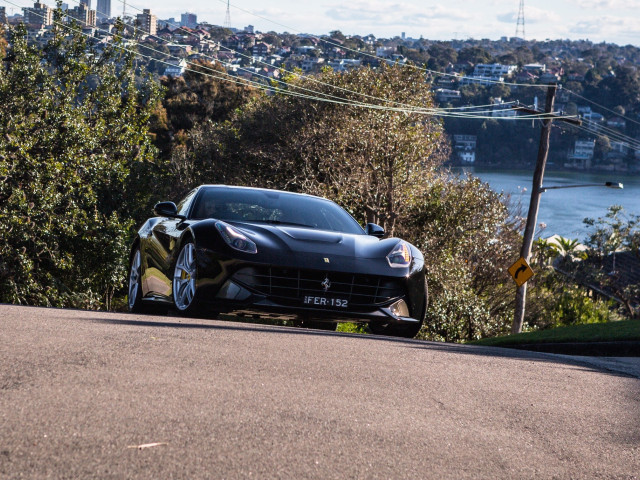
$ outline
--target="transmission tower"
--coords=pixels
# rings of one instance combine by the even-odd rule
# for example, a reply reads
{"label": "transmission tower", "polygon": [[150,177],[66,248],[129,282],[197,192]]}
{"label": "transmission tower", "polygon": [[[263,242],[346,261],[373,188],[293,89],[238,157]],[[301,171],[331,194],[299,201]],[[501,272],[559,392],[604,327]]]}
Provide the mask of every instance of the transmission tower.
{"label": "transmission tower", "polygon": [[226,13],[224,23],[224,27],[228,29],[232,28],[231,27],[230,13],[230,9],[229,0],[228,0],[227,5]]}
{"label": "transmission tower", "polygon": [[524,6],[524,0],[520,0],[519,7],[519,11],[517,21],[516,31],[515,36],[524,40],[525,38],[525,29]]}

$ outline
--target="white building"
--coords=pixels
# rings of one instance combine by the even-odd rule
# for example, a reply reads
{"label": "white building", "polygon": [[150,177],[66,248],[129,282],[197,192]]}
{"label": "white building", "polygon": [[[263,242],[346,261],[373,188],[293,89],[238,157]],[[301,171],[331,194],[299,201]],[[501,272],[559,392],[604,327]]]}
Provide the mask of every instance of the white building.
{"label": "white building", "polygon": [[494,64],[477,64],[474,69],[473,76],[476,77],[486,77],[490,78],[507,77],[511,75],[517,69],[517,65],[504,65],[496,63]]}
{"label": "white building", "polygon": [[577,141],[576,139],[573,152],[570,152],[568,156],[569,163],[564,165],[568,167],[579,168],[583,169],[589,167],[594,156],[595,146],[595,139],[582,139]]}
{"label": "white building", "polygon": [[453,135],[454,143],[454,150],[456,154],[460,160],[465,163],[475,163],[475,153],[477,141],[477,137],[474,135]]}
{"label": "white building", "polygon": [[166,76],[178,77],[183,75],[187,67],[187,62],[184,58],[182,59],[170,59],[166,61],[169,63],[165,69],[164,74]]}
{"label": "white building", "polygon": [[155,35],[157,32],[157,19],[156,15],[151,14],[150,9],[143,9],[143,14],[138,14],[136,18],[139,29],[144,32],[150,35]]}

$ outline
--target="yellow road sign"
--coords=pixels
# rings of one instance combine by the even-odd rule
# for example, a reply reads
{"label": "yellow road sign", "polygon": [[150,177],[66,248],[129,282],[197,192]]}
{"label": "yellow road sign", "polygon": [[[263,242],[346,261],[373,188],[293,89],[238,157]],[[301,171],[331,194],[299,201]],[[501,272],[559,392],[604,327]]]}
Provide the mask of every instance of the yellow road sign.
{"label": "yellow road sign", "polygon": [[526,282],[535,274],[528,264],[525,259],[521,257],[521,258],[512,265],[508,270],[518,287],[522,286]]}

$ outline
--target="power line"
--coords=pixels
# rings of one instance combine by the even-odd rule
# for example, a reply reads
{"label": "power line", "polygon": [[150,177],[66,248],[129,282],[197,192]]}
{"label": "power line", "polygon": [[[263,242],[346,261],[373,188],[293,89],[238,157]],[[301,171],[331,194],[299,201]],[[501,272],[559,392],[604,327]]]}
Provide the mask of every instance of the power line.
{"label": "power line", "polygon": [[640,122],[625,116],[617,112],[595,102],[585,97],[580,95],[577,93],[565,88],[564,90],[573,95],[587,102],[613,114],[638,125],[640,125]]}
{"label": "power line", "polygon": [[[310,37],[334,47],[344,49],[353,53],[378,60],[386,60],[368,52],[352,49],[326,39],[326,38],[313,35],[309,35]],[[291,31],[297,33],[303,33],[303,32],[281,23],[272,20],[237,6],[233,5],[235,9],[239,10],[252,16],[256,17],[283,28],[287,31]],[[459,79],[460,75],[443,72],[440,72],[423,67],[419,67],[411,64],[404,64],[407,68],[412,68],[435,75],[451,77]],[[526,83],[503,82],[496,80],[484,79],[482,80],[492,84],[500,84],[512,86],[546,88],[546,85],[535,85]],[[230,5],[230,0],[226,0],[226,4]],[[225,3],[225,0],[217,0],[220,2]]]}
{"label": "power line", "polygon": [[[469,107],[453,107],[449,109],[417,107],[413,105],[401,103],[355,91],[317,80],[312,77],[303,77],[307,80],[349,93],[387,103],[398,105],[403,108],[388,108],[388,110],[394,110],[409,113],[432,114],[435,116],[468,118],[481,119],[488,119],[496,117],[479,115],[483,113],[492,113],[495,109],[485,110],[480,109],[483,107],[493,107],[493,105],[488,105]],[[372,105],[347,99],[326,93],[303,87],[297,86],[293,86],[293,88],[309,92],[313,94],[335,99],[342,103],[350,103],[367,107]],[[271,79],[264,75],[258,74],[240,66],[240,70],[246,71],[256,76],[282,84],[290,88],[291,85],[279,79]],[[176,25],[169,22],[168,25],[173,25],[182,31],[190,35],[195,35],[191,31]],[[167,56],[171,56],[148,46],[143,47],[149,50]],[[204,57],[221,63],[230,67],[230,65],[215,58],[204,55]],[[172,44],[170,41],[155,35],[148,36]],[[251,58],[227,47],[221,47],[247,58]],[[530,118],[532,117],[522,116],[517,120]],[[200,68],[210,69],[205,66],[199,65]],[[284,69],[280,69],[288,73],[295,74]],[[138,8],[130,5],[132,8],[142,11]],[[138,29],[134,26],[134,33]],[[219,73],[216,69],[212,71]],[[258,62],[267,65],[265,62]],[[319,97],[309,97],[316,99]],[[450,112],[446,116],[445,112]],[[469,112],[462,111],[467,109]],[[514,102],[508,102],[506,105]]]}
{"label": "power line", "polygon": [[[349,106],[354,106],[363,108],[410,113],[442,117],[478,119],[492,119],[504,121],[517,120],[546,119],[546,113],[539,114],[521,115],[517,117],[497,117],[485,115],[478,115],[478,113],[488,113],[488,110],[477,110],[478,107],[461,107],[458,112],[454,112],[438,109],[421,109],[417,107],[405,108],[395,108],[357,102],[344,98],[289,84],[279,81],[288,87],[314,93],[324,97],[311,96],[288,90],[276,90],[280,94],[304,98],[316,101],[322,101]],[[264,91],[273,89],[260,83],[249,80],[239,80],[225,72],[223,73],[204,65],[186,61],[199,70],[191,70],[196,73],[224,81],[229,81],[233,83],[248,86],[253,86]],[[168,62],[160,60],[133,50],[122,47],[117,47],[139,57],[155,60],[167,65],[174,65]],[[150,47],[143,47],[161,54],[166,57],[180,60],[180,58],[161,52]],[[64,28],[73,31],[71,27],[57,22],[53,22]],[[20,6],[8,0],[3,0],[7,3],[19,7]],[[91,39],[94,37],[79,31],[83,35]],[[199,69],[210,70],[213,74],[200,71]],[[389,102],[388,100],[373,97],[380,101]],[[469,112],[463,110],[468,108]],[[360,92],[351,92],[358,94]]]}

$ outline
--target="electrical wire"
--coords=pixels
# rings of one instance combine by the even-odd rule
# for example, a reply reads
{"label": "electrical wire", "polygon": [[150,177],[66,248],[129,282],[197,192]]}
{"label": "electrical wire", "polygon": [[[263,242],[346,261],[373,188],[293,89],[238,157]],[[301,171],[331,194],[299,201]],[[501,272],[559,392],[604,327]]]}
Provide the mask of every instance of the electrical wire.
{"label": "electrical wire", "polygon": [[[380,101],[423,112],[431,112],[438,114],[446,111],[450,112],[464,109],[468,107],[458,107],[444,108],[440,107],[432,108],[417,107],[413,105],[382,98],[330,84],[319,80],[311,76],[304,76],[306,80],[338,90],[378,101]],[[220,47],[244,58],[246,58],[271,68],[271,65],[244,54],[231,48],[220,45]],[[181,26],[171,22],[165,22],[188,35],[196,36],[190,29],[186,29]],[[303,90],[335,98],[342,98],[309,89],[303,89]],[[482,107],[491,107],[491,109],[483,111],[474,110],[477,113],[488,113],[493,112],[493,105],[489,104]],[[225,65],[231,65],[220,60],[206,55],[201,55],[207,59],[217,61]],[[171,44],[172,42],[156,35],[148,35],[151,37]],[[298,74],[280,67],[279,70],[286,73],[298,76]],[[138,11],[143,12],[143,10],[133,5],[129,4],[130,7]],[[119,0],[121,3],[126,4],[126,0]],[[240,68],[245,71],[249,72],[251,70]],[[275,81],[287,84],[276,79]],[[516,102],[508,102],[509,105]],[[77,4],[81,2],[74,0]],[[258,76],[262,75],[253,73]]]}
{"label": "electrical wire", "polygon": [[[408,114],[414,113],[419,114],[442,117],[451,117],[481,119],[512,120],[518,120],[541,119],[549,118],[549,114],[544,113],[532,115],[522,115],[515,117],[497,117],[485,115],[479,115],[472,113],[467,113],[463,111],[445,114],[441,112],[425,111],[415,109],[405,109],[385,107],[379,105],[365,104],[361,102],[355,102],[339,97],[332,96],[338,99],[325,98],[332,95],[307,89],[305,90],[324,95],[324,97],[318,97],[302,94],[288,90],[277,90],[278,93],[312,100],[371,109],[400,112]],[[214,74],[205,73],[199,70],[192,70],[193,72],[217,79],[242,85],[253,86],[264,91],[273,91],[273,88],[254,81],[243,79],[241,81],[225,72],[223,77],[219,75],[223,73],[200,64],[196,64],[192,62],[186,61],[187,64],[213,72]],[[172,63],[160,60],[133,50],[119,46],[118,48],[131,53],[136,56],[149,59],[154,60],[167,65],[173,65]],[[181,58],[145,46],[143,47],[170,58],[181,60]],[[54,21],[54,23],[68,30],[74,31],[70,26]],[[25,8],[9,0],[3,0],[4,2],[20,8]],[[80,30],[75,31],[89,38],[94,39],[90,35],[86,34]],[[110,32],[96,28],[96,30],[109,34]],[[44,15],[36,13],[39,17],[44,18]],[[475,112],[478,113],[485,113],[483,111]],[[86,25],[88,22],[81,22]]]}
{"label": "electrical wire", "polygon": [[575,96],[604,110],[614,114],[619,117],[629,121],[638,125],[640,125],[640,122],[625,116],[593,101],[585,97],[580,95],[577,93],[565,88],[564,90]]}
{"label": "electrical wire", "polygon": [[[357,54],[380,60],[387,60],[370,53],[352,49],[326,39],[326,38],[313,35],[309,35],[310,37],[328,44],[337,48],[343,49]],[[304,32],[302,32],[291,27],[272,20],[237,6],[232,3],[228,3],[228,5],[238,10],[283,28],[287,31],[291,31],[299,34]],[[444,72],[440,72],[423,67],[419,67],[412,64],[402,64],[404,66],[422,71],[435,75],[451,77],[458,79],[462,78],[456,74],[451,74]],[[526,83],[503,82],[496,80],[486,79],[487,83],[524,87],[530,87],[543,88],[547,85],[535,85]],[[223,0],[217,0],[221,3],[227,5],[228,1]],[[482,78],[483,82],[486,80]]]}

